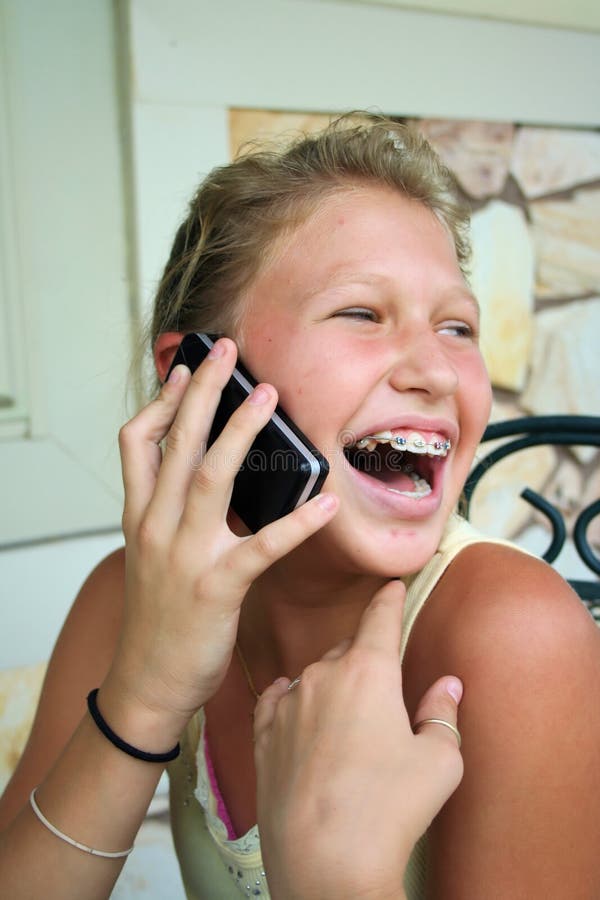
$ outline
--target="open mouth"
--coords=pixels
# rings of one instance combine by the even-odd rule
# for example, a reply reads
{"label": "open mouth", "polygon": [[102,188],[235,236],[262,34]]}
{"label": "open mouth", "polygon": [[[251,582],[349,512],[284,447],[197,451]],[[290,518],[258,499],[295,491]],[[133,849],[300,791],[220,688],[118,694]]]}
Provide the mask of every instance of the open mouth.
{"label": "open mouth", "polygon": [[418,500],[431,494],[441,465],[451,447],[448,439],[440,435],[410,431],[394,432],[387,431],[364,436],[353,444],[344,448],[344,456],[352,467],[382,483],[388,491]]}

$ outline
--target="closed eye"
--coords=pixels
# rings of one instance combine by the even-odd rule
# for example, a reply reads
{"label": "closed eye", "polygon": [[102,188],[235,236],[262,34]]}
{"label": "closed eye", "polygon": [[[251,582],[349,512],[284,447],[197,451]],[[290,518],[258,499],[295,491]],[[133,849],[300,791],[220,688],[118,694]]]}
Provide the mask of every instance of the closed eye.
{"label": "closed eye", "polygon": [[357,308],[350,308],[339,311],[334,314],[334,317],[355,318],[370,321],[376,321],[378,317],[376,313],[372,310],[365,308],[355,307]]}

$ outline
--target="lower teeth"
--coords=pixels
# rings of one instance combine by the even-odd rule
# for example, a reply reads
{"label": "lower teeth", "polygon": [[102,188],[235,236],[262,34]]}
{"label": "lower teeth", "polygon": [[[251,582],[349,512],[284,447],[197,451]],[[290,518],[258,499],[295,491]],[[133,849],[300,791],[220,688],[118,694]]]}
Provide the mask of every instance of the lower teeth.
{"label": "lower teeth", "polygon": [[410,464],[402,467],[402,471],[410,477],[414,484],[416,490],[410,491],[403,491],[389,487],[387,490],[397,494],[415,499],[420,499],[428,495],[432,492],[432,488],[426,480],[413,470],[413,468]]}
{"label": "lower teeth", "polygon": [[430,494],[432,490],[428,484],[425,490],[420,490],[412,492],[408,491],[402,491],[392,488],[387,488],[388,491],[404,496],[409,497],[415,499],[420,499]]}

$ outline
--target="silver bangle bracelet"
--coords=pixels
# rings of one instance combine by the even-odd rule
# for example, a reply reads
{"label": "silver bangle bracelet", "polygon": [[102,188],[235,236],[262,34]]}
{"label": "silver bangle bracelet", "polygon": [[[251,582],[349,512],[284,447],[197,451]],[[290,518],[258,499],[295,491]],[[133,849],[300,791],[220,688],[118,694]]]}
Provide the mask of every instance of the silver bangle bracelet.
{"label": "silver bangle bracelet", "polygon": [[112,859],[127,857],[134,850],[133,846],[127,850],[123,851],[112,852],[102,851],[83,844],[73,839],[62,832],[48,821],[40,810],[35,798],[36,787],[31,791],[30,798],[30,803],[34,813],[42,824],[59,839],[82,851],[95,856]]}

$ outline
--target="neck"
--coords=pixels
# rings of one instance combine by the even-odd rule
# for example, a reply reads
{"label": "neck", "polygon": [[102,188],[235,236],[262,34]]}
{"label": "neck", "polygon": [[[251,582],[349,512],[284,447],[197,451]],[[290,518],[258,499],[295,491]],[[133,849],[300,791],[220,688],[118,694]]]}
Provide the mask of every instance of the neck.
{"label": "neck", "polygon": [[242,607],[238,640],[257,689],[260,693],[277,677],[284,675],[293,679],[305,668],[342,640],[355,634],[363,611],[376,591],[387,579],[365,574],[332,574],[326,571],[318,572],[309,569],[305,562],[288,556],[285,560],[269,569],[250,589]]}

